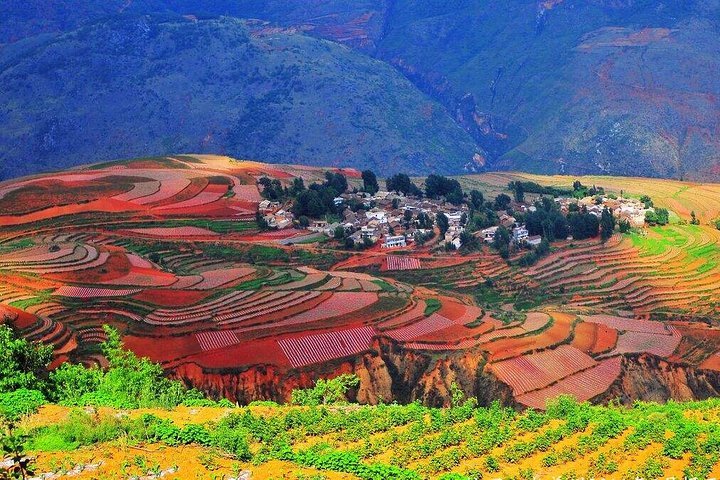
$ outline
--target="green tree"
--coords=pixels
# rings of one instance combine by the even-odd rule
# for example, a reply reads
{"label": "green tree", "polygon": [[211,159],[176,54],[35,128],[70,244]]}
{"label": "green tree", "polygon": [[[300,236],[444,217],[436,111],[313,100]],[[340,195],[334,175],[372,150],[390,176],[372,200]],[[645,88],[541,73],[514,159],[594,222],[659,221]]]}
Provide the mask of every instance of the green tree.
{"label": "green tree", "polygon": [[696,215],[695,211],[691,211],[691,219],[690,223],[693,225],[699,225],[700,223],[700,222]]}
{"label": "green tree", "polygon": [[605,242],[612,237],[616,224],[615,218],[611,210],[605,207],[602,212],[600,222],[600,227],[601,241]]}
{"label": "green tree", "polygon": [[498,251],[502,258],[506,259],[509,257],[510,235],[509,231],[504,226],[500,226],[497,230],[494,239],[493,243],[493,247]]}
{"label": "green tree", "polygon": [[440,231],[441,235],[445,234],[449,228],[449,222],[448,217],[443,213],[441,212],[436,215],[436,223]]}
{"label": "green tree", "polygon": [[510,182],[508,186],[511,191],[513,192],[515,201],[520,203],[524,202],[525,188],[522,182]]}
{"label": "green tree", "polygon": [[311,406],[336,404],[347,401],[347,393],[350,389],[358,386],[360,382],[359,378],[355,375],[349,374],[343,374],[331,379],[320,379],[316,382],[314,387],[307,389],[297,389],[292,391],[291,396],[291,402],[296,405]]}
{"label": "green tree", "polygon": [[83,405],[83,399],[86,395],[91,394],[97,390],[103,378],[103,371],[96,367],[87,368],[79,364],[64,363],[49,375],[52,385],[50,399],[56,402],[71,405]]}
{"label": "green tree", "polygon": [[506,210],[509,206],[512,200],[508,195],[501,193],[495,198],[494,205],[494,210]]}
{"label": "green tree", "polygon": [[399,192],[408,195],[420,196],[423,194],[418,187],[412,182],[407,174],[399,173],[386,179],[386,187],[388,191]]}
{"label": "green tree", "polygon": [[293,214],[298,217],[303,216],[303,215],[312,218],[319,218],[327,212],[327,210],[319,193],[316,190],[310,189],[302,192],[297,196],[293,205],[292,210]]}
{"label": "green tree", "polygon": [[347,191],[348,187],[348,183],[346,178],[342,173],[325,172],[325,176],[326,180],[324,186],[331,188],[335,190],[336,194],[341,194]]}
{"label": "green tree", "polygon": [[0,393],[10,392],[21,388],[44,391],[46,387],[47,374],[47,367],[52,359],[52,346],[33,344],[24,339],[17,337],[12,329],[6,325],[0,325]]}
{"label": "green tree", "polygon": [[366,192],[373,195],[379,191],[379,186],[376,175],[373,171],[369,170],[362,171],[363,189]]}
{"label": "green tree", "polygon": [[630,222],[626,219],[621,219],[618,227],[621,234],[622,232],[623,234],[627,233],[631,230],[631,226]]}
{"label": "green tree", "polygon": [[484,197],[482,192],[474,189],[470,191],[469,207],[473,210],[477,210],[481,209],[484,205]]}

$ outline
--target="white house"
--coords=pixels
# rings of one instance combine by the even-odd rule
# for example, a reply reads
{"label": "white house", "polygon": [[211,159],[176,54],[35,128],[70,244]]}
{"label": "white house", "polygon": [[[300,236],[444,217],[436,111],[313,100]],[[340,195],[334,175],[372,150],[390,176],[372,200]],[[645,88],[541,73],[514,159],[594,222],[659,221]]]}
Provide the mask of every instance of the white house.
{"label": "white house", "polygon": [[328,222],[324,220],[312,220],[308,228],[308,230],[319,233],[324,231],[328,226]]}
{"label": "white house", "polygon": [[398,235],[396,236],[386,236],[384,241],[381,245],[381,248],[399,248],[407,246],[406,237],[403,235]]}
{"label": "white house", "polygon": [[535,236],[531,236],[527,237],[525,241],[528,245],[535,246],[535,247],[540,245],[542,241],[542,237],[539,235],[533,235]]}
{"label": "white house", "polygon": [[384,211],[376,208],[374,209],[365,213],[367,219],[370,220],[377,220],[381,222],[385,222],[386,221],[387,213]]}
{"label": "white house", "polygon": [[483,241],[486,242],[491,243],[495,240],[495,236],[497,231],[499,227],[498,226],[494,226],[485,229],[481,231]]}
{"label": "white house", "polygon": [[514,242],[519,244],[520,243],[524,242],[529,236],[529,232],[528,231],[524,226],[520,226],[513,229],[513,238]]}

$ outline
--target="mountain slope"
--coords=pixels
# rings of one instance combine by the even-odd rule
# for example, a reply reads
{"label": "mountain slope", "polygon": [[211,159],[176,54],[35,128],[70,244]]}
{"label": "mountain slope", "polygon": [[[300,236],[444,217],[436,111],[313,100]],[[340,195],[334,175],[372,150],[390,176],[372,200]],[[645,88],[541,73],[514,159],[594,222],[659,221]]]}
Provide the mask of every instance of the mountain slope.
{"label": "mountain slope", "polygon": [[526,0],[506,1],[500,9],[478,2],[424,2],[424,8],[415,8],[412,2],[399,0],[389,12],[388,29],[381,40],[378,55],[414,76],[417,83],[448,97],[448,87],[454,100],[470,93],[477,107],[461,113],[485,134],[477,139],[496,153],[490,166],[505,169],[516,168],[551,173],[598,173],[680,177],[684,176],[717,178],[720,145],[715,137],[720,124],[717,114],[720,83],[714,73],[720,65],[720,46],[718,39],[718,2],[648,2],[570,1],[538,2]]}
{"label": "mountain slope", "polygon": [[105,159],[182,151],[217,152],[277,162],[369,167],[384,175],[401,170],[460,172],[477,151],[473,139],[456,125],[441,106],[424,95],[390,66],[333,43],[287,32],[250,30],[245,22],[228,18],[200,21],[170,17],[123,17],[109,19],[59,36],[30,38],[5,47],[0,56],[0,81],[4,85],[3,108],[0,112],[0,161],[6,177]]}
{"label": "mountain slope", "polygon": [[11,0],[0,7],[0,43],[44,32],[56,32],[122,12],[144,13],[160,12],[200,16],[227,15],[263,19],[253,25],[254,31],[266,32],[290,30],[344,44],[393,65],[424,92],[443,105],[455,122],[473,137],[490,169],[517,169],[546,173],[633,175],[720,180],[719,115],[720,81],[715,73],[720,65],[720,2],[716,0],[653,1],[649,0],[509,0],[500,6],[472,0],[449,2],[438,0],[364,0],[360,2],[287,0],[192,1],[188,0],[132,0],[48,2]]}

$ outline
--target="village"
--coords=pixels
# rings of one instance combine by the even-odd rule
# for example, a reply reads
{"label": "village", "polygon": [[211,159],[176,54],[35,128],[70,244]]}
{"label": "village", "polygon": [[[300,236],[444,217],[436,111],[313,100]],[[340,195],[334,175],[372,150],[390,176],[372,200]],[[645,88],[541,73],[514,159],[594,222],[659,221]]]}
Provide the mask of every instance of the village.
{"label": "village", "polygon": [[[338,214],[317,218],[296,218],[292,211],[292,202],[264,200],[259,204],[259,213],[270,229],[300,228],[315,234],[315,238],[324,238],[340,241],[345,248],[414,249],[431,247],[446,250],[459,250],[473,238],[484,244],[494,244],[497,232],[502,228],[508,232],[511,247],[515,249],[533,249],[542,243],[543,235],[529,229],[524,220],[528,215],[537,211],[536,203],[542,196],[529,196],[519,201],[501,193],[504,201],[486,202],[486,207],[493,210],[489,220],[492,224],[480,229],[470,223],[474,210],[468,200],[458,204],[449,203],[444,197],[430,198],[383,190],[371,193],[356,190],[352,192],[345,192],[332,199]],[[654,208],[636,198],[602,194],[582,197],[559,196],[553,199],[558,211],[567,216],[576,210],[600,219],[605,209],[611,212],[617,223],[642,231],[646,223],[648,212],[654,212]],[[572,240],[573,236],[569,234],[563,238],[550,238],[551,241]]]}

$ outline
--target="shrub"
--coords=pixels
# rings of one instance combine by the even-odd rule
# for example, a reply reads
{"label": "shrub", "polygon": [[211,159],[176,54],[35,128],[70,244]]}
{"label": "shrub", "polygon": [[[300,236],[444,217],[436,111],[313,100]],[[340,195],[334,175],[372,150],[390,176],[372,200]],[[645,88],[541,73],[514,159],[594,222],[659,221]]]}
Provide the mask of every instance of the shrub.
{"label": "shrub", "polygon": [[30,390],[22,388],[12,392],[0,393],[0,416],[10,420],[14,420],[24,415],[36,412],[45,402],[45,398],[41,392],[36,390]]}
{"label": "shrub", "polygon": [[302,389],[294,390],[291,395],[291,402],[296,405],[303,405],[305,406],[335,404],[346,400],[346,393],[352,387],[359,385],[359,379],[356,375],[344,374],[329,380],[319,379],[314,387],[309,389]]}
{"label": "shrub", "polygon": [[102,379],[103,373],[99,368],[87,368],[82,365],[76,364],[64,363],[60,367],[50,374],[51,387],[50,392],[51,396],[51,400],[68,405],[80,405],[84,396],[96,391]]}
{"label": "shrub", "polygon": [[52,347],[33,344],[24,339],[17,338],[14,331],[8,326],[0,324],[0,374],[0,393],[12,391],[18,389],[44,390],[47,373],[46,369],[52,358]]}

